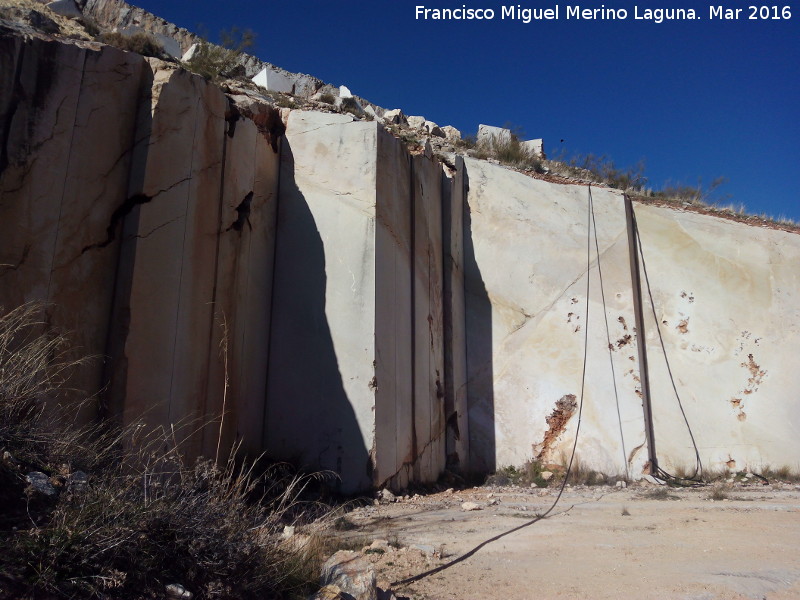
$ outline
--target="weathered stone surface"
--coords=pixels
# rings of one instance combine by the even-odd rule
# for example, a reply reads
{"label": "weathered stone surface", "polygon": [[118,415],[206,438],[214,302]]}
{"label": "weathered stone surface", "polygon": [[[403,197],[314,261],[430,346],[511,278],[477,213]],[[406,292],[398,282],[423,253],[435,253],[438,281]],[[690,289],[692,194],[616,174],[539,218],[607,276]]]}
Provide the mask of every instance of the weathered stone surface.
{"label": "weathered stone surface", "polygon": [[461,507],[463,511],[475,511],[480,510],[483,508],[481,506],[476,503],[472,502],[466,502],[462,503]]}
{"label": "weathered stone surface", "polygon": [[[223,181],[218,226],[217,264],[208,389],[206,415],[213,409],[215,416],[227,412],[223,424],[206,430],[203,449],[206,456],[215,453],[218,433],[222,435],[222,447],[226,448],[238,440],[242,445],[242,451],[252,456],[260,454],[263,448],[264,425],[263,418],[269,350],[268,332],[270,327],[278,195],[280,138],[277,131],[265,132],[259,117],[271,114],[273,120],[278,119],[268,106],[239,103],[228,107],[228,114],[237,110],[260,111],[254,118],[241,118],[233,123],[229,118],[225,138]],[[227,374],[225,361],[216,360],[215,349],[227,350]],[[226,376],[228,381],[225,407],[221,406],[219,393],[224,387]]]}
{"label": "weathered stone surface", "polygon": [[413,271],[414,319],[414,416],[415,438],[418,444],[415,480],[425,481],[437,476],[444,468],[445,451],[444,348],[443,342],[444,328],[442,233],[442,172],[438,163],[424,156],[413,156],[412,161],[412,192],[414,227],[414,264]]}
{"label": "weathered stone surface", "polygon": [[78,8],[73,0],[56,0],[47,4],[47,8],[59,15],[76,18],[82,16],[81,12]]}
{"label": "weathered stone surface", "polygon": [[168,597],[178,600],[190,600],[193,598],[194,594],[188,590],[182,585],[178,584],[168,584],[164,587]]}
{"label": "weathered stone surface", "polygon": [[482,124],[480,124],[478,128],[477,137],[477,143],[490,143],[493,139],[500,142],[508,142],[511,138],[511,131],[506,128],[499,127]]}
{"label": "weathered stone surface", "polygon": [[131,28],[149,32],[157,37],[162,43],[166,43],[165,49],[179,59],[191,45],[200,41],[198,37],[188,31],[142,9],[131,5],[121,0],[78,0],[77,4],[85,15],[89,16],[100,24],[111,29],[116,28],[121,31]]}
{"label": "weathered stone surface", "polygon": [[395,502],[398,498],[388,489],[384,489],[379,492],[380,499],[387,503]]}
{"label": "weathered stone surface", "polygon": [[377,162],[387,167],[378,169],[376,176],[376,263],[382,266],[377,272],[375,327],[376,377],[376,403],[375,422],[377,432],[393,432],[388,435],[376,435],[375,444],[376,449],[374,479],[378,483],[387,482],[397,489],[404,489],[413,478],[412,470],[415,459],[412,407],[413,383],[412,377],[413,347],[410,332],[414,322],[413,301],[410,286],[412,276],[411,247],[412,233],[411,160],[401,143],[382,128],[378,128],[377,141]]}
{"label": "weathered stone surface", "polygon": [[340,550],[332,556],[323,564],[320,585],[325,586],[331,585],[336,586],[344,593],[350,595],[356,600],[377,600],[376,579],[374,570],[369,562],[363,558],[359,552]]}
{"label": "weathered stone surface", "polygon": [[[221,326],[213,320],[220,196],[227,101],[221,91],[198,76],[154,62],[153,115],[138,127],[146,142],[138,147],[128,197],[138,199],[124,228],[117,311],[127,313],[127,331],[116,331],[114,336],[125,342],[114,359],[119,367],[114,376],[114,404],[127,422],[143,418],[147,424],[158,425],[202,420],[206,413],[208,361],[222,361],[217,348],[210,347],[214,328]],[[201,443],[195,436],[186,451],[197,456]],[[197,426],[182,428],[180,440]]]}
{"label": "weathered stone surface", "polygon": [[521,142],[520,145],[521,147],[538,156],[544,156],[543,143],[543,139],[535,139]]}
{"label": "weathered stone surface", "polygon": [[427,120],[422,124],[422,129],[429,135],[442,138],[446,137],[444,132],[442,130],[436,123],[432,121]]}
{"label": "weathered stone surface", "polygon": [[50,497],[57,495],[57,491],[50,481],[50,478],[42,472],[35,471],[27,474],[26,479],[29,484],[27,490],[29,494],[38,494]]}
{"label": "weathered stone surface", "polygon": [[[47,321],[67,332],[85,354],[111,357],[81,365],[69,385],[92,395],[106,389],[110,408],[130,421],[146,416],[148,423],[166,427],[196,418],[203,422],[227,411],[224,427],[213,426],[186,451],[213,454],[221,438],[228,448],[237,438],[253,453],[261,452],[263,403],[270,309],[277,179],[279,119],[247,109],[253,120],[231,105],[221,91],[193,74],[110,47],[89,48],[31,38],[0,37],[5,65],[0,103],[9,118],[3,141],[0,210],[0,305],[10,308],[32,300],[49,301]],[[220,343],[227,334],[227,357],[220,355]],[[88,407],[78,420],[92,419],[93,411]]]}
{"label": "weathered stone surface", "polygon": [[282,349],[272,355],[268,374],[266,423],[268,452],[277,457],[295,457],[338,473],[344,490],[364,489],[372,484],[368,449],[373,446],[374,376],[374,292],[375,286],[374,239],[376,123],[352,122],[352,116],[294,111],[289,116],[286,143],[282,150],[275,281],[274,312],[283,316],[272,323],[271,344]]}
{"label": "weathered stone surface", "polygon": [[401,109],[392,109],[394,110],[389,110],[384,113],[383,118],[384,122],[388,124],[408,124],[408,121],[406,117],[403,113]]}
{"label": "weathered stone surface", "polygon": [[408,126],[414,129],[421,129],[424,125],[426,121],[425,117],[421,116],[408,116],[407,119]]}
{"label": "weathered stone surface", "polygon": [[461,131],[450,125],[445,125],[441,129],[447,139],[453,141],[462,139]]}

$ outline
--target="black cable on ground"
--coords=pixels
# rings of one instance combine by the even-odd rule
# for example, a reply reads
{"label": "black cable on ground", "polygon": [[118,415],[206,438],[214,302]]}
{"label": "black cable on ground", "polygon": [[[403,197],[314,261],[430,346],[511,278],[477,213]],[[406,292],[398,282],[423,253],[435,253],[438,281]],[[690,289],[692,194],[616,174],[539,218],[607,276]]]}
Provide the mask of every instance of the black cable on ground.
{"label": "black cable on ground", "polygon": [[591,186],[589,186],[589,202],[594,233],[594,238],[601,295],[608,348],[609,358],[617,413],[620,433],[626,482],[630,481],[628,466],[627,454],[625,446],[618,392],[613,357],[613,346],[611,342],[606,303],[601,263],[601,257],[599,247],[595,215],[593,205]]}
{"label": "black cable on ground", "polygon": [[575,456],[581,424],[583,403],[585,389],[588,348],[588,328],[590,281],[591,253],[591,236],[593,208],[591,189],[589,190],[587,222],[586,305],[584,327],[584,345],[583,364],[580,397],[578,408],[578,419],[576,427],[575,436],[569,462],[557,496],[551,505],[545,512],[522,524],[482,542],[464,554],[444,564],[429,570],[390,584],[393,587],[405,586],[449,568],[471,557],[484,547],[493,542],[527,527],[548,517],[557,505],[568,482]]}
{"label": "black cable on ground", "polygon": [[[687,478],[676,477],[659,467],[657,473],[653,474],[680,485],[697,485],[702,483],[702,463],[697,445],[677,388],[666,350],[659,321],[657,317],[645,260],[637,220],[634,212],[633,219],[633,225],[638,244],[642,265],[652,313],[671,384],[690,437],[694,449],[696,461],[695,470],[692,476]],[[646,343],[643,339],[640,343]]]}

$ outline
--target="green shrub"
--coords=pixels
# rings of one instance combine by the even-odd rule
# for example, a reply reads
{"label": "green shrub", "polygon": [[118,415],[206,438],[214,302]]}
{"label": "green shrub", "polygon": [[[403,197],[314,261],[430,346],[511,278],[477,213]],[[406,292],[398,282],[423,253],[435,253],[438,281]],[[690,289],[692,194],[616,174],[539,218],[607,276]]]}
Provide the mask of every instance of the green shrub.
{"label": "green shrub", "polygon": [[99,40],[108,45],[114,46],[123,50],[133,52],[145,56],[160,58],[164,57],[164,50],[162,44],[150,35],[143,32],[136,32],[130,35],[117,32],[105,32],[100,35]]}
{"label": "green shrub", "polygon": [[335,98],[333,94],[329,93],[325,93],[320,96],[320,101],[324,103],[330,104],[334,104],[335,102]]}
{"label": "green shrub", "polygon": [[541,473],[546,470],[540,462],[535,460],[528,460],[521,467],[507,466],[497,470],[494,474],[487,476],[486,485],[496,485],[500,486],[515,485],[530,486],[532,483],[538,487],[547,487],[550,482],[542,478]]}
{"label": "green shrub", "polygon": [[283,108],[295,109],[299,106],[295,100],[289,96],[284,95],[280,95],[277,97],[276,104],[277,106]]}

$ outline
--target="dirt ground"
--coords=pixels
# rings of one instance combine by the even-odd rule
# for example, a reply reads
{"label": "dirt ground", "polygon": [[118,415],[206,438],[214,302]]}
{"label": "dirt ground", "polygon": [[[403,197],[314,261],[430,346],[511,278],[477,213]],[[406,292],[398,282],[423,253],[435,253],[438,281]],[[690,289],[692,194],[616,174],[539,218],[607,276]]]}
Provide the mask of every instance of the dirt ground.
{"label": "dirt ground", "polygon": [[[390,587],[399,596],[414,600],[475,599],[642,599],[725,600],[752,599],[787,600],[800,598],[800,486],[786,483],[761,484],[755,482],[728,487],[723,494],[728,498],[711,500],[712,488],[677,489],[639,483],[626,489],[604,486],[567,488],[552,515],[489,544],[467,559],[410,585]],[[390,584],[451,561],[487,539],[524,524],[551,505],[558,489],[511,487],[473,488],[405,499],[393,503],[357,508],[344,518],[352,529],[346,532],[355,546],[382,539],[390,545],[379,542],[364,555],[375,565],[379,586],[386,590]],[[463,511],[463,502],[476,502],[482,509]]]}

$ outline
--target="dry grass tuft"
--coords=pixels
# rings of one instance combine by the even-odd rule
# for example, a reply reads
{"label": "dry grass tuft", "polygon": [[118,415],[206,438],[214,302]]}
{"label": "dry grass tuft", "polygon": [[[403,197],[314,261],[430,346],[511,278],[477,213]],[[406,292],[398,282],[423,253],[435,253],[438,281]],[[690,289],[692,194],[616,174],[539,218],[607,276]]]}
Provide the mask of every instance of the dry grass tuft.
{"label": "dry grass tuft", "polygon": [[163,45],[150,34],[143,32],[137,32],[130,34],[125,34],[118,32],[105,32],[100,34],[98,39],[105,44],[145,56],[160,58],[164,58],[164,50]]}
{"label": "dry grass tuft", "polygon": [[[542,159],[533,151],[521,143],[517,135],[512,134],[508,137],[491,136],[490,141],[483,141],[475,145],[472,155],[480,159],[492,158],[504,165],[523,170],[532,170],[538,173],[544,172]],[[465,145],[470,142],[464,141]]]}
{"label": "dry grass tuft", "polygon": [[[68,383],[70,370],[82,362],[71,359],[67,339],[47,330],[41,305],[25,305],[0,317],[0,499],[4,508],[0,522],[0,544],[3,548],[3,568],[0,574],[0,597],[162,598],[165,584],[180,583],[198,598],[305,597],[313,587],[329,543],[324,537],[334,521],[327,506],[301,500],[308,486],[323,475],[297,475],[281,464],[267,468],[237,460],[235,450],[222,465],[206,460],[186,465],[177,439],[183,436],[176,428],[148,430],[140,424],[121,429],[105,423],[86,428],[76,427],[57,410],[59,394]],[[39,470],[56,492],[49,496],[26,487],[26,474]],[[295,535],[284,536],[286,525],[296,526]]]}

